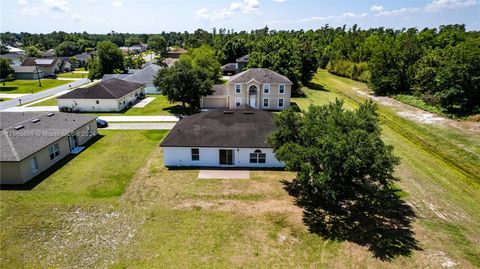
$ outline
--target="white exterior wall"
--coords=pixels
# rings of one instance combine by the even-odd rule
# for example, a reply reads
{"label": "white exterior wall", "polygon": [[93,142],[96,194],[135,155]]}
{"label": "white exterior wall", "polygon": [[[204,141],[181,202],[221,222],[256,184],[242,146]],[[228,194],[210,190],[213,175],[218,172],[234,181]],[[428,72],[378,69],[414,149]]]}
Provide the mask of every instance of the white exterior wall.
{"label": "white exterior wall", "polygon": [[137,90],[130,93],[118,99],[58,99],[58,106],[60,110],[65,107],[70,108],[77,111],[84,112],[118,112],[122,110],[127,107],[130,102],[135,102],[140,94],[144,92],[145,86]]}
{"label": "white exterior wall", "polygon": [[[270,148],[207,148],[198,147],[199,151],[200,159],[199,161],[191,161],[191,147],[163,147],[165,166],[169,167],[188,166],[220,167],[260,167],[258,168],[267,167],[273,167],[280,168],[284,167],[284,164],[276,159],[272,149]],[[233,155],[234,165],[219,165],[219,149],[233,149],[234,153]],[[266,163],[250,163],[250,153],[254,153],[255,150],[260,150],[264,153],[266,153]]]}

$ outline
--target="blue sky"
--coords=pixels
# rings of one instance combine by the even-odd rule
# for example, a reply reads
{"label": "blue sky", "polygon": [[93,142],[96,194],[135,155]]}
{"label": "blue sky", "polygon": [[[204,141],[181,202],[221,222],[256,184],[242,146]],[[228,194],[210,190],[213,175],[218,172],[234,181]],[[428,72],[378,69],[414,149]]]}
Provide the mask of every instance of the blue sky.
{"label": "blue sky", "polygon": [[236,0],[229,1],[219,0],[80,0],[0,0],[0,31],[46,33],[54,31],[104,33],[112,31],[138,33],[157,33],[163,31],[193,31],[200,28],[210,31],[213,27],[232,29],[237,31],[263,28],[266,24],[272,29],[316,29],[328,23],[332,26],[352,25],[356,23],[363,29],[382,26],[390,28],[416,27],[420,29],[426,27],[437,27],[442,24],[465,23],[468,30],[480,30],[480,9],[478,0],[398,0],[381,1],[359,0]]}

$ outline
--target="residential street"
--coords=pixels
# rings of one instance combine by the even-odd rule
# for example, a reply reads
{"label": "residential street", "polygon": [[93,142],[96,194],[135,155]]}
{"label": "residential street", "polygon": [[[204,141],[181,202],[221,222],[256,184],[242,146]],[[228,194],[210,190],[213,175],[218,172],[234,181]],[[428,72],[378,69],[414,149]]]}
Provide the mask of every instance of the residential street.
{"label": "residential street", "polygon": [[66,84],[56,87],[43,91],[28,95],[22,97],[18,97],[10,100],[4,101],[0,103],[0,110],[2,110],[13,107],[19,105],[19,99],[21,99],[22,104],[24,104],[41,99],[60,92],[73,88],[80,86],[89,82],[91,80],[87,79],[81,79],[79,80],[73,81],[70,83]]}

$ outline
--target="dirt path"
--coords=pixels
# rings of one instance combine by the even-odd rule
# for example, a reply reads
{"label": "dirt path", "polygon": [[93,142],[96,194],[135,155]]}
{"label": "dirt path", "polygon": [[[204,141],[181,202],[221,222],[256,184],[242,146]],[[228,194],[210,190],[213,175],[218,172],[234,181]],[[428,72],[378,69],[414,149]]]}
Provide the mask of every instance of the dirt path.
{"label": "dirt path", "polygon": [[436,125],[440,125],[458,130],[467,134],[478,136],[480,140],[480,122],[466,121],[455,120],[440,116],[403,103],[392,98],[388,97],[383,97],[375,96],[370,93],[365,91],[365,89],[361,89],[356,87],[352,87],[352,90],[361,96],[372,99],[382,105],[393,109],[396,113],[398,115],[402,117],[419,123]]}

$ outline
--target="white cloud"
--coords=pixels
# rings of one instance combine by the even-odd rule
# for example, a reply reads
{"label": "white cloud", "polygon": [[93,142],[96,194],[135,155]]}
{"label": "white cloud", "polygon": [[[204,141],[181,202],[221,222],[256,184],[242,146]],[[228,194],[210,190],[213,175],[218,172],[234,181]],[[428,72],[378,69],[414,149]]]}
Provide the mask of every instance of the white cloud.
{"label": "white cloud", "polygon": [[26,0],[18,0],[18,4],[23,5],[28,5],[28,1]]}
{"label": "white cloud", "polygon": [[380,12],[384,10],[384,7],[383,6],[379,6],[375,5],[373,6],[372,6],[370,10],[374,12]]}
{"label": "white cloud", "polygon": [[427,4],[426,3],[425,10],[428,11],[438,11],[456,9],[464,8],[474,6],[477,4],[477,0],[431,0],[433,1]]}
{"label": "white cloud", "polygon": [[70,11],[70,8],[68,2],[65,0],[44,0],[44,4],[47,9],[54,11],[62,12],[66,12]]}
{"label": "white cloud", "polygon": [[72,17],[73,21],[77,23],[80,23],[85,21],[85,18],[77,14],[74,14]]}
{"label": "white cloud", "polygon": [[255,14],[261,14],[259,7],[260,7],[260,2],[257,0],[245,0],[242,2],[233,2],[227,7],[220,10],[215,10],[211,11],[206,8],[199,9],[195,13],[196,17],[203,20],[216,21],[224,19],[232,16],[236,13]]}
{"label": "white cloud", "polygon": [[375,15],[375,16],[380,17],[392,17],[401,15],[405,14],[414,13],[420,11],[420,9],[418,8],[402,8],[398,9],[390,10],[385,10],[377,11]]}
{"label": "white cloud", "polygon": [[301,19],[297,20],[297,23],[311,22],[316,21],[321,21],[334,20],[336,21],[348,18],[360,18],[368,16],[368,14],[366,13],[358,13],[348,12],[341,15],[335,16],[332,15],[328,16],[317,16],[306,18]]}
{"label": "white cloud", "polygon": [[119,0],[114,0],[113,2],[112,0],[112,5],[115,7],[119,7],[123,6],[123,2]]}

